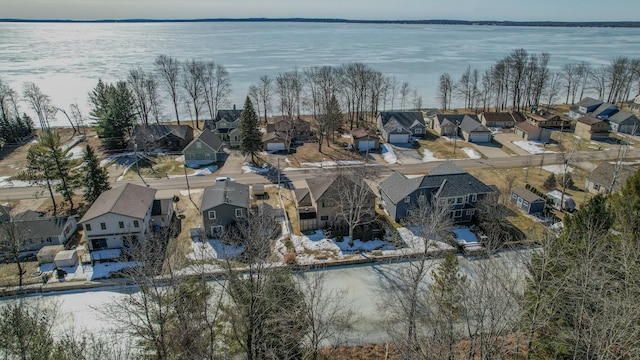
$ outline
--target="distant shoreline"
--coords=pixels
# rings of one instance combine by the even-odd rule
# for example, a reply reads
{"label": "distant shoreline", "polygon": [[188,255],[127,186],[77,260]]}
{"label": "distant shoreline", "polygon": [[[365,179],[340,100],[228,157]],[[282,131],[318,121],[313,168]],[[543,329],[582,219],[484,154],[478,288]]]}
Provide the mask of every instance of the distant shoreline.
{"label": "distant shoreline", "polygon": [[455,20],[362,20],[323,18],[216,18],[194,19],[123,19],[119,20],[113,19],[87,20],[55,19],[21,19],[3,18],[0,22],[9,23],[191,23],[214,22],[278,22],[289,23],[293,22],[302,23],[335,23],[358,24],[390,24],[413,25],[456,25],[479,26],[512,26],[535,27],[592,27],[625,28],[640,28],[640,21],[619,21],[585,22],[541,21],[477,21]]}

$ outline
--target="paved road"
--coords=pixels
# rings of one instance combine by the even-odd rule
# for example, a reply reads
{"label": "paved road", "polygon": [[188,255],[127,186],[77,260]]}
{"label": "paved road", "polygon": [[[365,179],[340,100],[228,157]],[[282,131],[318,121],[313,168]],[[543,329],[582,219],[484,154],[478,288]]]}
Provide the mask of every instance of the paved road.
{"label": "paved road", "polygon": [[[514,156],[486,159],[467,159],[453,160],[457,165],[465,170],[484,168],[510,168],[559,164],[563,163],[565,154],[559,153]],[[393,171],[397,171],[406,174],[426,174],[441,163],[441,161],[398,165],[390,165],[370,164],[365,166],[377,167],[382,175],[386,175]],[[339,167],[325,168],[324,169],[316,168],[289,170],[282,172],[282,178],[291,181],[298,181],[313,177],[326,176],[327,172],[339,171]],[[36,193],[41,191],[41,187],[14,187],[0,189],[0,200],[25,199],[34,198]],[[617,150],[604,151],[576,152],[570,162],[614,160],[618,155]],[[177,189],[187,189],[187,182],[183,176],[169,179],[145,179],[146,184],[158,190]],[[262,175],[251,173],[241,173],[239,168],[234,175],[231,171],[226,171],[226,175],[232,177],[240,183],[249,184],[269,183],[269,179]],[[215,176],[192,176],[188,178],[189,188],[203,188],[211,185],[215,180]],[[627,154],[626,159],[635,159],[640,158],[640,149],[630,149]],[[128,182],[144,185],[142,181],[133,180]]]}

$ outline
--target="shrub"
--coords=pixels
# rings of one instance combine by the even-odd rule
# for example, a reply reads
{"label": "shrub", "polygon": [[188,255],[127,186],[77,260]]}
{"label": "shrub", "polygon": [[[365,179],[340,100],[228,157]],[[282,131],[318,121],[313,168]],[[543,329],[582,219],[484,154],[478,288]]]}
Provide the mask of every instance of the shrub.
{"label": "shrub", "polygon": [[290,251],[285,255],[284,259],[284,263],[288,265],[293,265],[297,264],[297,257],[295,252],[294,251]]}
{"label": "shrub", "polygon": [[555,174],[551,173],[548,178],[544,181],[543,186],[544,189],[548,191],[554,190],[556,188],[557,182],[555,176]]}

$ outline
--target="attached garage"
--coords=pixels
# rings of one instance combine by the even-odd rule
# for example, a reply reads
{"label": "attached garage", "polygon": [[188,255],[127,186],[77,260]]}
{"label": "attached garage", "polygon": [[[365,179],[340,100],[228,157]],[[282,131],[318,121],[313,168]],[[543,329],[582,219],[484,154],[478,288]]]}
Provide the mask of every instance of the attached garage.
{"label": "attached garage", "polygon": [[377,148],[377,142],[374,140],[360,140],[358,144],[358,150],[362,152],[363,151],[365,151],[375,149]]}
{"label": "attached garage", "polygon": [[272,143],[268,143],[267,146],[266,150],[269,152],[277,151],[281,150],[285,150],[285,144],[281,142],[274,142]]}
{"label": "attached garage", "polygon": [[410,134],[389,134],[388,141],[390,143],[408,143],[410,139]]}
{"label": "attached garage", "polygon": [[473,132],[469,134],[467,134],[467,141],[475,143],[491,142],[491,133],[481,132]]}

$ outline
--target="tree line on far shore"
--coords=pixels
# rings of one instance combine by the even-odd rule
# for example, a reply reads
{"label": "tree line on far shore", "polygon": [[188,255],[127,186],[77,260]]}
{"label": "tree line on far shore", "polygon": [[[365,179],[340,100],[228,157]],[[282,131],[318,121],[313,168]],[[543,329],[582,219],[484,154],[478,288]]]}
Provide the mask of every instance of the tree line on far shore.
{"label": "tree line on far shore", "polygon": [[516,110],[536,108],[543,106],[549,107],[559,102],[573,104],[587,95],[615,104],[625,102],[633,95],[640,93],[640,59],[632,59],[625,57],[616,57],[607,65],[596,67],[586,62],[564,64],[559,71],[552,71],[549,67],[550,55],[546,53],[537,54],[528,52],[523,49],[516,49],[483,72],[468,67],[456,81],[449,73],[441,74],[438,81],[437,97],[440,108],[446,110],[451,108],[451,102],[454,98],[463,102],[465,108],[485,111],[490,108],[502,111],[508,109]]}

